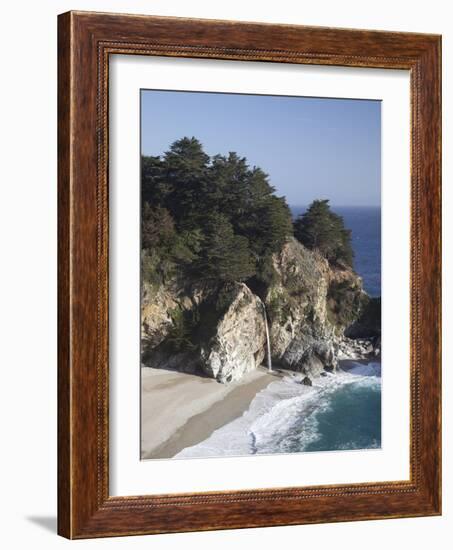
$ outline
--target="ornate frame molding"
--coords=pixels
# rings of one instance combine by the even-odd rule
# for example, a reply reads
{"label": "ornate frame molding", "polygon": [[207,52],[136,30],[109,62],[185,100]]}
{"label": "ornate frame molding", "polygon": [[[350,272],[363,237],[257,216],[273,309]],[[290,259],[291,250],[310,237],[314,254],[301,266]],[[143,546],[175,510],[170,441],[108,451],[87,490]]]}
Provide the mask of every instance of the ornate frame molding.
{"label": "ornate frame molding", "polygon": [[[69,538],[76,538],[369,519],[440,514],[440,397],[440,267],[440,155],[441,147],[440,124],[440,37],[431,35],[352,30],[79,12],[70,12],[59,16],[59,298],[59,533]],[[112,54],[170,56],[383,68],[410,70],[411,78],[411,474],[410,481],[153,496],[109,497],[108,480],[108,107],[109,58]]]}

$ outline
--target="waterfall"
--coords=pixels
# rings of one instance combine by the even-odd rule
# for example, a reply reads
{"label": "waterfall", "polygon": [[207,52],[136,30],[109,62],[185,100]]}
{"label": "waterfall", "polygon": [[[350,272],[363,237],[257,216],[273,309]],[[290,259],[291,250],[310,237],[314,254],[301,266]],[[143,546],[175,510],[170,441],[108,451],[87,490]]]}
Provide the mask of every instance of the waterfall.
{"label": "waterfall", "polygon": [[266,338],[267,356],[267,360],[268,370],[272,372],[272,365],[271,352],[270,339],[268,323],[266,308],[264,303],[262,301],[263,309],[265,326]]}

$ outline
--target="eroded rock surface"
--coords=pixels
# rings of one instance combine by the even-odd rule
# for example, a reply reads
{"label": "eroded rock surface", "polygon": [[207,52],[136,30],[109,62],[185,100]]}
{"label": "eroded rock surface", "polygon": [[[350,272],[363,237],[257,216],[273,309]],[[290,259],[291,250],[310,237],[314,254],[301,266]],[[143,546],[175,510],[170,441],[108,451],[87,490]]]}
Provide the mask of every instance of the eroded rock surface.
{"label": "eroded rock surface", "polygon": [[380,349],[380,340],[350,338],[345,336],[350,327],[355,331],[366,322],[367,327],[375,323],[369,299],[363,290],[361,278],[348,266],[331,266],[321,255],[306,248],[295,239],[289,239],[280,252],[272,257],[274,276],[272,282],[254,293],[246,283],[203,283],[173,280],[159,286],[144,285],[142,300],[142,358],[145,365],[195,372],[214,378],[223,383],[238,380],[263,362],[266,353],[265,306],[268,320],[273,365],[300,371],[311,378],[336,369],[339,358],[376,356]]}
{"label": "eroded rock surface", "polygon": [[230,291],[224,292],[224,298],[229,301],[226,309],[219,319],[214,334],[208,341],[201,344],[201,364],[205,373],[221,382],[227,382],[240,379],[243,375],[259,366],[263,360],[266,340],[263,304],[259,298],[251,292],[249,288],[243,283],[236,283]]}
{"label": "eroded rock surface", "polygon": [[269,288],[265,300],[271,321],[271,341],[273,360],[283,366],[316,376],[320,374],[324,369],[335,370],[337,366],[339,345],[343,338],[345,329],[357,318],[367,298],[363,290],[361,278],[350,269],[345,267],[333,267],[320,255],[307,249],[295,239],[291,239],[283,248],[280,254],[274,256],[274,268],[277,275],[276,280]]}

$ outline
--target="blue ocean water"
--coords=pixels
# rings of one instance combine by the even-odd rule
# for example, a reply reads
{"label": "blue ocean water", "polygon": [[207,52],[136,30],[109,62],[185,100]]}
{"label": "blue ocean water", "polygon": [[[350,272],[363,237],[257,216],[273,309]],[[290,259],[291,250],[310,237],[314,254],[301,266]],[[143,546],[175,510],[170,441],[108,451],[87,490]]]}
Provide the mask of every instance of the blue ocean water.
{"label": "blue ocean water", "polygon": [[[380,207],[332,207],[332,210],[343,217],[346,227],[352,231],[352,244],[354,252],[354,269],[363,279],[365,291],[371,296],[376,297],[381,296],[381,211]],[[305,212],[306,207],[302,206],[292,206],[291,209],[294,217]]]}
{"label": "blue ocean water", "polygon": [[[329,407],[319,409],[315,414],[317,429],[317,436],[303,448],[306,452],[313,451],[349,450],[377,448],[381,448],[381,378],[373,375],[368,378],[358,379],[351,383],[341,385],[330,397]],[[298,431],[304,432],[303,421],[298,424]]]}
{"label": "blue ocean water", "polygon": [[351,361],[336,373],[314,379],[312,387],[301,384],[303,376],[299,373],[289,373],[257,394],[247,411],[240,417],[212,433],[208,439],[194,446],[184,449],[175,457],[186,458],[262,454],[369,449],[381,448],[381,370],[379,362],[365,364]]}

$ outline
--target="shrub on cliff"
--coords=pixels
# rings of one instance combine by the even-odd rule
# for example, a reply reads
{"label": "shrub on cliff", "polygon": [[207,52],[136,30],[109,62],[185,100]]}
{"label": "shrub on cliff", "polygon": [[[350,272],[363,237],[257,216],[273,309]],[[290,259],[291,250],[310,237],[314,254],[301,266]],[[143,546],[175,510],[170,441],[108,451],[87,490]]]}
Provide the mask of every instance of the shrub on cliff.
{"label": "shrub on cliff", "polygon": [[335,325],[347,326],[354,322],[369,300],[366,294],[361,293],[355,285],[349,280],[338,282],[332,282],[328,290],[327,298],[328,312],[328,316],[331,323]]}

